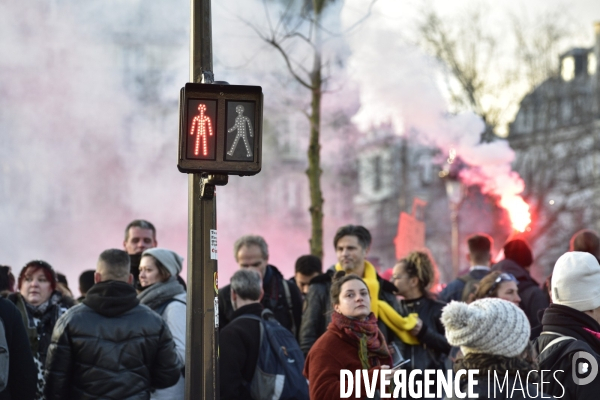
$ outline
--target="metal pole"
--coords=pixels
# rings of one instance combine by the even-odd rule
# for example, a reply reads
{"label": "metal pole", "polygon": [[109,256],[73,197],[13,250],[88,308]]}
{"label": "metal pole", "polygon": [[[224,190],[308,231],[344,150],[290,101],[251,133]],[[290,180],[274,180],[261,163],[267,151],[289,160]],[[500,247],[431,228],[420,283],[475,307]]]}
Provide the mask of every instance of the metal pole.
{"label": "metal pole", "polygon": [[[217,276],[218,268],[216,256],[216,242],[211,243],[211,233],[216,234],[216,208],[215,185],[226,185],[228,175],[209,175],[196,173],[189,175],[188,186],[188,263],[187,319],[185,381],[185,400],[219,400],[218,352],[218,291]],[[212,42],[210,0],[191,0],[191,20],[190,81],[196,83],[213,83],[212,60]]]}
{"label": "metal pole", "polygon": [[457,278],[459,274],[460,259],[459,244],[459,238],[458,215],[458,203],[450,202],[451,220],[451,231],[452,253],[452,259],[453,279]]}

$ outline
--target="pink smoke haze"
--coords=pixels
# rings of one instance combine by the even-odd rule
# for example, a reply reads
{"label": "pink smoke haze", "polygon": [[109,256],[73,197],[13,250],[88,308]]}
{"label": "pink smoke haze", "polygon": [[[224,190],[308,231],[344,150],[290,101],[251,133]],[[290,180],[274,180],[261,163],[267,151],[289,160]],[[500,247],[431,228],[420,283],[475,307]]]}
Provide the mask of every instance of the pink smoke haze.
{"label": "pink smoke haze", "polygon": [[[517,173],[512,170],[510,165],[514,158],[514,152],[505,140],[497,140],[491,143],[480,143],[480,135],[484,128],[484,124],[480,117],[472,113],[450,114],[448,104],[441,90],[442,70],[438,62],[427,55],[403,38],[406,25],[390,23],[390,16],[397,7],[389,0],[375,3],[373,13],[349,40],[352,51],[349,64],[351,77],[359,87],[361,106],[353,121],[364,131],[389,122],[401,136],[407,132],[416,132],[415,138],[424,144],[439,148],[442,153],[448,155],[452,148],[469,168],[460,174],[461,181],[466,185],[479,185],[485,194],[497,196],[499,205],[508,210],[513,226],[522,232],[530,222],[529,207],[520,196],[524,188],[524,183]],[[345,23],[350,27],[357,15],[352,11],[359,7],[360,0],[348,1],[348,11],[343,15]],[[387,36],[392,40],[379,40]]]}

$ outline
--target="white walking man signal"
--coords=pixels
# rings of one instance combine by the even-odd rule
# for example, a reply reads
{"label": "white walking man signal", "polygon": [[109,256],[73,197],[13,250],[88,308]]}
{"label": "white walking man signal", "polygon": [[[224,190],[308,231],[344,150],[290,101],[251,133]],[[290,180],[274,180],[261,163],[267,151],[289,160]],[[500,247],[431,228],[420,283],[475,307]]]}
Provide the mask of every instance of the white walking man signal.
{"label": "white walking man signal", "polygon": [[246,149],[246,157],[252,157],[252,150],[248,141],[246,133],[246,123],[248,126],[248,132],[251,138],[253,135],[253,130],[251,122],[249,118],[244,115],[244,107],[241,105],[236,106],[236,111],[238,115],[235,120],[235,124],[232,128],[228,129],[228,134],[236,130],[237,130],[237,133],[233,143],[230,149],[227,153],[229,156],[233,156],[233,154],[241,137],[243,141]]}

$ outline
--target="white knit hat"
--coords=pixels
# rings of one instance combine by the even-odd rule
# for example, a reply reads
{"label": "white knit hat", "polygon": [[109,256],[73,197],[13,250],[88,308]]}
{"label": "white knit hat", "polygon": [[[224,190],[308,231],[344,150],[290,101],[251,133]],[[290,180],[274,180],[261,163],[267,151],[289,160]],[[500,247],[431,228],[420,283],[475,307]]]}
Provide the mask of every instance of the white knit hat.
{"label": "white knit hat", "polygon": [[460,347],[464,355],[471,353],[476,353],[498,355],[509,357],[515,357],[521,354],[527,346],[530,334],[530,325],[526,316],[522,310],[511,302],[496,298],[484,298],[469,304],[453,301],[442,310],[441,320],[445,327],[446,337],[451,345]]}
{"label": "white knit hat", "polygon": [[554,303],[570,307],[579,311],[588,311],[600,307],[600,265],[594,256],[585,252],[567,252],[560,257],[557,261],[554,268],[551,280],[552,295]]}
{"label": "white knit hat", "polygon": [[182,271],[182,266],[183,258],[176,253],[170,250],[162,248],[153,248],[145,250],[141,256],[150,255],[154,257],[170,272],[171,276],[176,276]]}

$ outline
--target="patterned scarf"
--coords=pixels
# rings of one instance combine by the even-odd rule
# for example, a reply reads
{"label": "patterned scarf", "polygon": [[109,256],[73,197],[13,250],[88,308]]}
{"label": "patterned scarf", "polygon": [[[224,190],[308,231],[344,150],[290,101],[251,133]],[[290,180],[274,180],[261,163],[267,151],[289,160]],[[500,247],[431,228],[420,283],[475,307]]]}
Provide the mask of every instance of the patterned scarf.
{"label": "patterned scarf", "polygon": [[332,315],[332,323],[349,337],[359,343],[359,350],[358,354],[363,368],[368,369],[375,366],[380,365],[379,359],[384,358],[389,358],[388,366],[392,364],[392,360],[385,340],[377,325],[377,320],[373,312],[364,320],[349,318],[335,311]]}
{"label": "patterned scarf", "polygon": [[[364,273],[362,278],[367,285],[370,293],[371,303],[371,310],[375,315],[376,318],[380,320],[400,338],[405,343],[411,345],[419,345],[419,340],[408,332],[417,325],[418,318],[418,313],[411,313],[406,317],[402,317],[391,305],[384,301],[379,299],[379,291],[380,287],[375,267],[369,262],[365,260],[365,266]],[[343,270],[339,263],[334,266],[337,271]]]}

